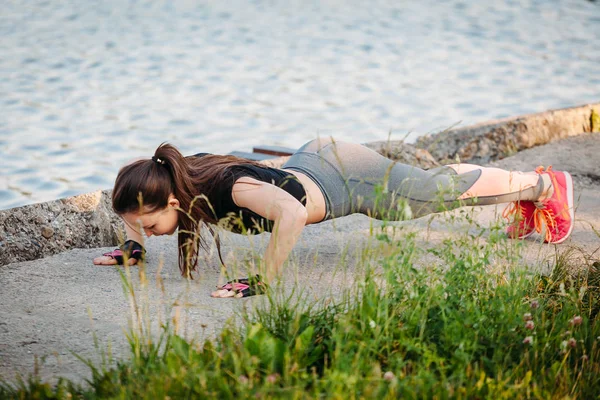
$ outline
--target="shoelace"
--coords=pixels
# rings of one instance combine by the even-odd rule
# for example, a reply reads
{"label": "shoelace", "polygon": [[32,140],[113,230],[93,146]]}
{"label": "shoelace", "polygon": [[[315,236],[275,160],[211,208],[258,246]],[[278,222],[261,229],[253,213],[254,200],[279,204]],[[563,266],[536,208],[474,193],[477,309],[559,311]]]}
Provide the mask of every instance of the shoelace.
{"label": "shoelace", "polygon": [[[524,209],[519,202],[512,202],[503,212],[502,216],[505,218],[510,220],[514,215],[515,219],[524,220]],[[544,172],[544,166],[538,166],[535,171],[539,176]],[[542,202],[535,202],[537,208],[543,207]],[[553,166],[549,166],[545,171],[551,171],[552,167]],[[554,186],[554,181],[553,184]]]}
{"label": "shoelace", "polygon": [[520,202],[512,202],[509,206],[505,208],[502,214],[502,217],[510,221],[510,220],[515,221],[519,221],[524,220],[525,216],[524,215],[524,207],[523,207],[518,203]]}
{"label": "shoelace", "polygon": [[[547,229],[545,236],[546,240],[551,240],[550,229],[555,230],[557,225],[555,220],[553,210],[545,209],[536,208],[533,212],[533,219],[534,229],[540,234],[545,223]],[[503,213],[503,217],[510,221],[514,221],[517,222],[525,219],[524,212],[524,208],[513,201],[510,206],[505,209]]]}
{"label": "shoelace", "polygon": [[[549,199],[539,202],[535,202],[536,206],[533,217],[534,217],[534,225],[537,232],[541,233],[544,222],[547,228],[545,235],[546,241],[552,241],[551,232],[557,229],[556,217],[553,210],[545,208],[544,202],[548,201]],[[552,185],[559,201],[562,201],[561,197],[561,193],[558,189],[558,182],[554,174],[550,172],[553,170],[551,165],[544,171],[543,166],[536,167],[536,173],[541,174],[546,171],[550,177]],[[563,212],[568,212],[568,210],[563,210]]]}
{"label": "shoelace", "polygon": [[557,226],[553,211],[552,210],[536,208],[533,215],[534,225],[535,229],[538,233],[542,232],[543,225],[545,224],[547,228],[545,233],[545,237],[546,241],[551,241],[552,238],[551,235],[552,230],[555,230]]}
{"label": "shoelace", "polygon": [[[553,210],[545,208],[544,202],[550,199],[545,199],[547,200],[535,202],[536,208],[533,212],[533,221],[535,230],[540,234],[545,224],[547,228],[545,235],[546,242],[552,240],[551,232],[557,228],[556,218]],[[525,220],[524,209],[519,202],[512,202],[503,212],[502,216],[507,220],[520,221]],[[538,166],[535,171],[538,174],[547,173],[552,171],[552,167],[550,164],[545,171],[543,166]],[[554,174],[549,173],[549,174],[553,188],[558,188],[558,183]],[[559,201],[561,196],[560,191],[556,191]]]}
{"label": "shoelace", "polygon": [[[551,180],[552,187],[554,188],[558,187],[558,183],[554,174],[549,172],[552,172],[552,167],[551,165],[547,167],[545,171],[543,166],[538,166],[535,171],[536,173],[540,175],[545,172],[547,173]],[[544,202],[549,199],[547,199],[543,201],[539,201],[535,202],[537,208],[544,208]],[[560,192],[557,192],[557,193],[560,199]]]}

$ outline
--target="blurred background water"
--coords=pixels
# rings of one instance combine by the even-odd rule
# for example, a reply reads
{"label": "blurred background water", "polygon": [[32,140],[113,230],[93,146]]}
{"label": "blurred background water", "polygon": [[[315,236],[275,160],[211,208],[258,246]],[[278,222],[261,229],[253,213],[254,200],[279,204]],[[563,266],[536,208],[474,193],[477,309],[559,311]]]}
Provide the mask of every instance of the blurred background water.
{"label": "blurred background water", "polygon": [[207,1],[159,0],[50,1],[6,0],[0,6],[0,209],[8,208],[111,187],[121,164],[134,157],[151,156],[156,146],[165,140],[177,145],[185,155],[197,152],[226,153],[233,150],[250,150],[254,144],[276,144],[295,148],[318,135],[330,135],[358,142],[407,138],[491,119],[600,101],[600,3],[583,0],[466,1],[250,0]]}

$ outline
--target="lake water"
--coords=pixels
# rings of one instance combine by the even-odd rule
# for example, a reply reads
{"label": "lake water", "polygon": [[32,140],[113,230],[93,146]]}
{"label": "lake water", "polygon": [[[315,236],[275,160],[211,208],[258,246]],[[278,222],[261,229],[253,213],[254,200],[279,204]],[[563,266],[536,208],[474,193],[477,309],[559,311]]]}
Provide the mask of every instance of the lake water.
{"label": "lake water", "polygon": [[177,145],[183,153],[245,151],[260,143],[296,147],[318,135],[331,135],[357,142],[406,137],[410,141],[423,134],[491,119],[600,101],[600,3],[583,0],[491,1],[280,0],[264,1],[159,1],[89,0],[55,1],[9,0],[1,3],[0,25],[0,209],[38,202],[111,187],[120,165],[133,157],[151,156],[155,147],[165,140]]}

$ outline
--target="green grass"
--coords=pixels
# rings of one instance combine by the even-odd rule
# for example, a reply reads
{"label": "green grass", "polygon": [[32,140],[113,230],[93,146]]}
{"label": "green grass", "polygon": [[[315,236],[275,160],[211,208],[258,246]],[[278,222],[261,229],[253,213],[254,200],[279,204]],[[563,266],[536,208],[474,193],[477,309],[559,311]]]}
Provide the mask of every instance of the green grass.
{"label": "green grass", "polygon": [[[84,386],[63,379],[53,386],[32,375],[14,384],[0,383],[0,398],[86,398],[147,399],[212,398],[304,398],[513,399],[587,399],[598,398],[600,391],[600,324],[597,320],[600,264],[565,251],[558,255],[551,275],[531,274],[521,262],[520,242],[505,240],[501,224],[482,228],[466,213],[458,219],[471,223],[468,231],[434,246],[425,244],[415,233],[374,228],[372,246],[364,251],[364,257],[377,263],[365,262],[355,281],[335,302],[312,301],[305,295],[274,290],[256,309],[243,315],[245,323],[226,327],[213,341],[186,341],[168,324],[164,324],[160,338],[152,337],[144,303],[144,277],[141,288],[135,289],[126,273],[123,277],[124,288],[133,308],[128,338],[131,351],[119,361],[98,366],[86,360],[92,376]],[[445,222],[455,224],[456,213]]]}

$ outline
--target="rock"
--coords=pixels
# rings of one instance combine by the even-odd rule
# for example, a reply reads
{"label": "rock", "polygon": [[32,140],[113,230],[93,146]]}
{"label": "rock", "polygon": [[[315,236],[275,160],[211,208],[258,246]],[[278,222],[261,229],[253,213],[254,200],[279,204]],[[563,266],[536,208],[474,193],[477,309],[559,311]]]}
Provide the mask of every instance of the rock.
{"label": "rock", "polygon": [[43,226],[41,232],[42,236],[46,238],[46,239],[50,239],[54,234],[54,230],[53,228],[48,226]]}
{"label": "rock", "polygon": [[[382,142],[365,143],[364,145],[393,160],[406,164],[418,166],[425,169],[434,168],[432,167],[440,166],[427,150],[417,148],[410,144],[405,143],[401,141],[380,141]],[[289,156],[285,156],[259,161],[261,163],[274,168],[281,168],[289,158]]]}
{"label": "rock", "polygon": [[568,137],[592,131],[593,112],[600,113],[600,103],[556,110],[493,121],[422,137],[417,140],[416,147],[427,149],[435,159],[443,164],[459,161],[481,164],[504,158],[522,150],[545,144]]}
{"label": "rock", "polygon": [[380,142],[365,143],[364,145],[376,151],[386,157],[398,162],[419,167],[424,169],[428,169],[436,167],[440,165],[427,150],[418,148],[413,145],[400,141],[378,141]]}
{"label": "rock", "polygon": [[[112,212],[110,191],[95,192],[49,202],[29,205],[7,210],[0,210],[0,236],[5,238],[4,245],[0,254],[0,266],[13,262],[31,260],[59,253],[75,247],[82,248],[106,247],[117,245],[117,232],[122,229],[120,219]],[[46,238],[40,241],[35,241],[40,235]]]}

